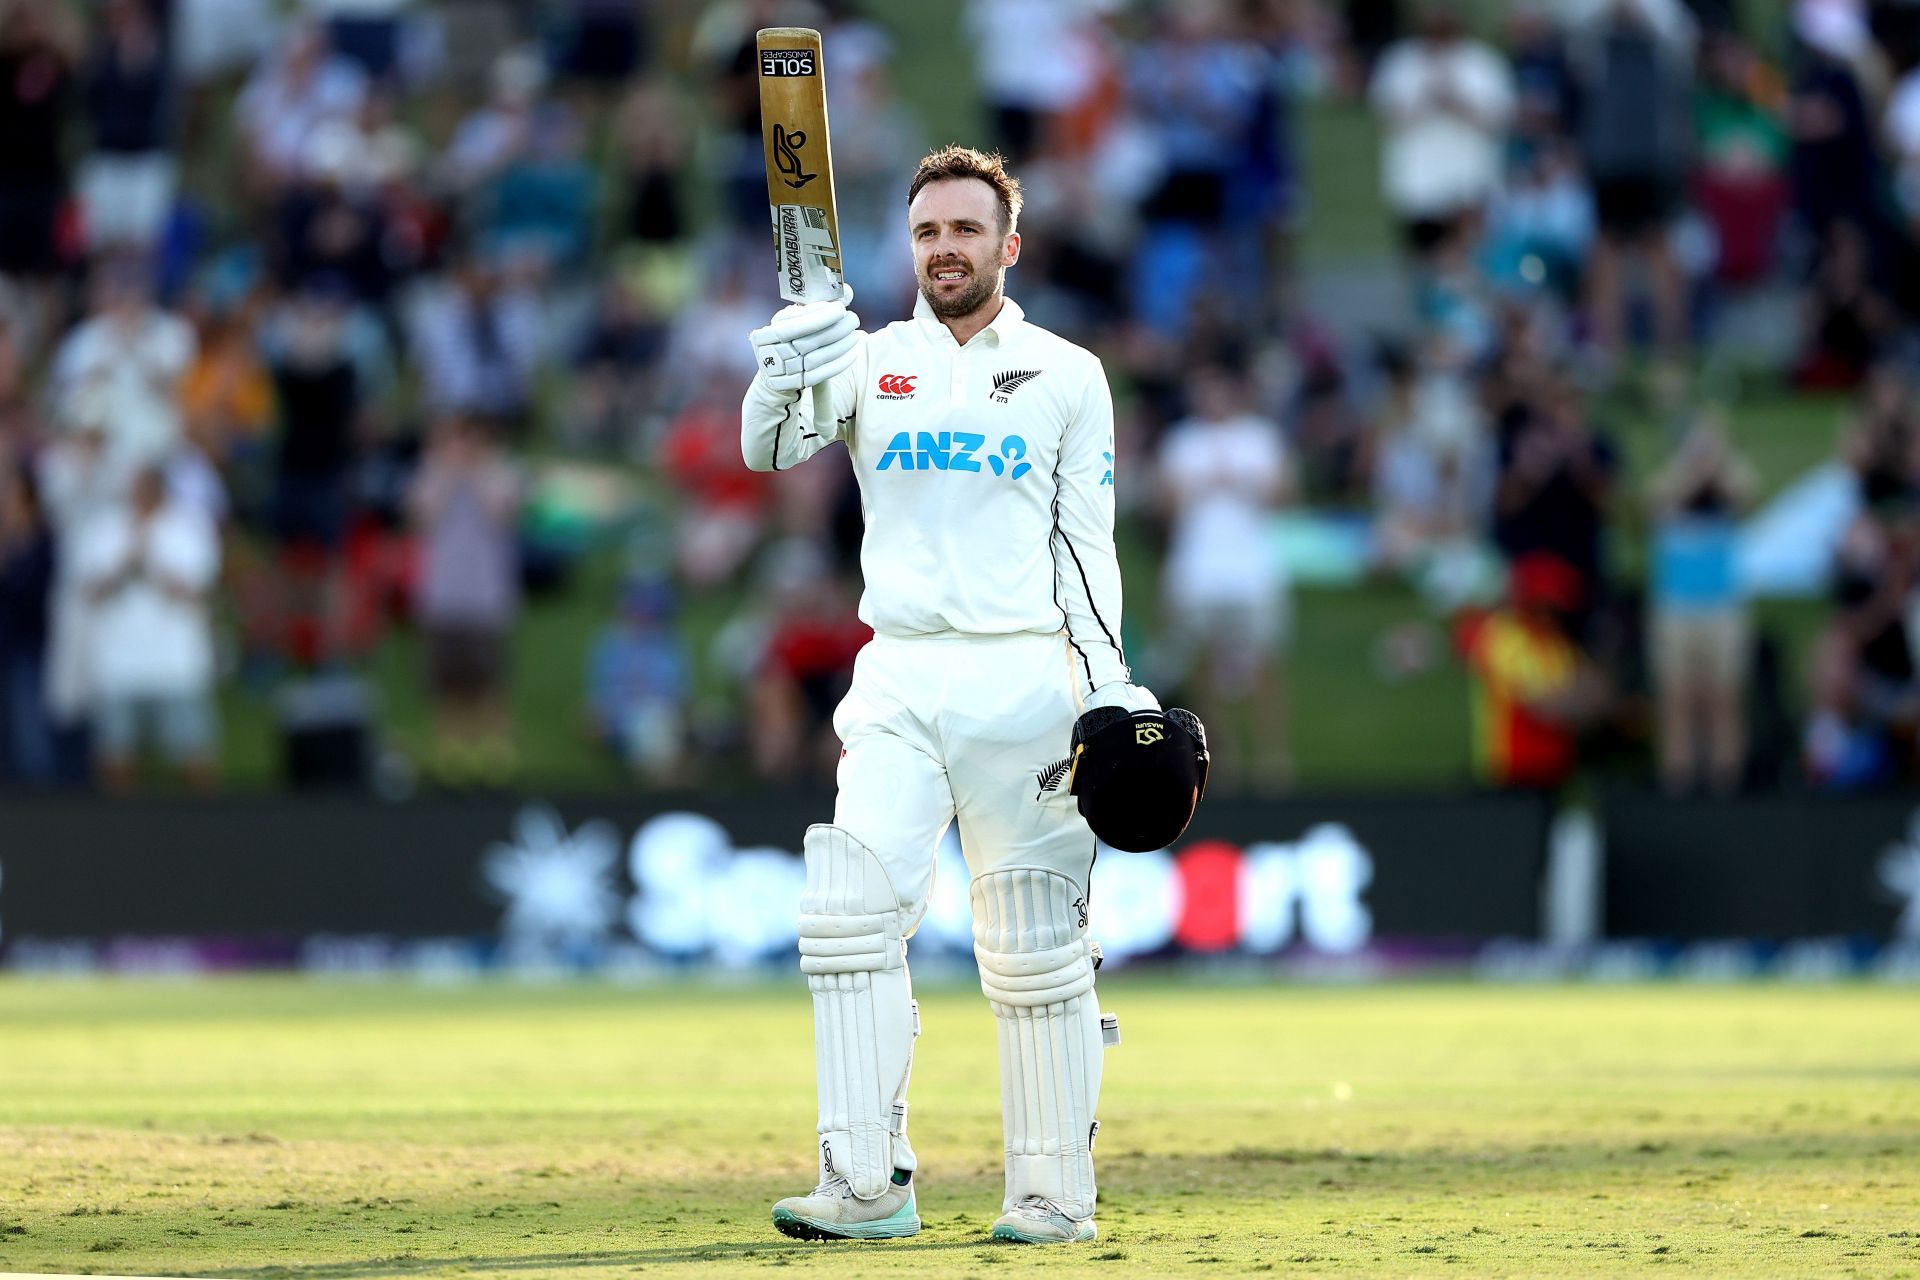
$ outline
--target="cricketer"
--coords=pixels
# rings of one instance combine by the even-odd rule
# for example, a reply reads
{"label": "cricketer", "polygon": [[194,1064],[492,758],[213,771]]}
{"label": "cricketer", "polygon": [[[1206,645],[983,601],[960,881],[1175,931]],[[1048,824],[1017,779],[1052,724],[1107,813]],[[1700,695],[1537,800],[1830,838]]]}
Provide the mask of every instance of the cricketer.
{"label": "cricketer", "polygon": [[1021,187],[997,155],[951,146],[924,157],[908,188],[907,225],[920,295],[911,319],[864,334],[845,290],[838,301],[788,305],[751,336],[759,371],[742,403],[742,451],[750,468],[783,471],[842,441],[855,469],[865,518],[861,616],[875,631],[833,720],[843,747],[833,821],[807,830],[799,948],[814,1007],[818,1105],[818,1186],[773,1207],[777,1229],[807,1239],[886,1239],[917,1233],[916,1157],[907,1135],[907,1090],[919,1014],[911,995],[906,947],[927,906],[938,842],[956,819],[970,875],[976,961],[999,1031],[1006,1190],[993,1237],[1031,1244],[1095,1239],[1094,1148],[1104,1046],[1119,1037],[1093,992],[1099,953],[1088,934],[1089,884],[1099,836],[1122,848],[1161,848],[1184,828],[1205,785],[1205,736],[1196,720],[1134,683],[1121,644],[1121,579],[1113,543],[1115,446],[1111,392],[1098,358],[1027,320],[1003,287],[1020,254]]}

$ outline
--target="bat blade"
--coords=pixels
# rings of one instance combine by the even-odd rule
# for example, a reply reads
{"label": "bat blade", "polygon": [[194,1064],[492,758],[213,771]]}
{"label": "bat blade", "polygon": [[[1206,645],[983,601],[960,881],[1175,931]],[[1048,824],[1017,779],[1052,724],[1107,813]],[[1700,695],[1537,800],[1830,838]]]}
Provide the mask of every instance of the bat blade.
{"label": "bat blade", "polygon": [[765,161],[781,297],[792,302],[830,301],[840,297],[842,275],[820,33],[808,28],[770,28],[758,30],[756,39]]}

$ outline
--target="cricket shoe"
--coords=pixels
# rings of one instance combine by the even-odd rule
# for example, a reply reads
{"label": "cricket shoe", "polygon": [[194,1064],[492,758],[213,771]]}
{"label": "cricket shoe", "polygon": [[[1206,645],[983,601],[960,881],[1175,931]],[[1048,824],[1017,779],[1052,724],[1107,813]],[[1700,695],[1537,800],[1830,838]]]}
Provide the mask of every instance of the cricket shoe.
{"label": "cricket shoe", "polygon": [[1098,1233],[1092,1218],[1076,1219],[1066,1214],[1055,1201],[1035,1195],[1026,1198],[996,1220],[991,1231],[991,1239],[1026,1244],[1092,1242]]}
{"label": "cricket shoe", "polygon": [[810,1195],[785,1198],[773,1206],[772,1217],[776,1229],[788,1236],[805,1240],[845,1239],[850,1240],[894,1239],[915,1235],[921,1228],[911,1176],[900,1170],[894,1176],[908,1181],[891,1183],[879,1197],[867,1201],[854,1196],[846,1177],[836,1175],[821,1183]]}

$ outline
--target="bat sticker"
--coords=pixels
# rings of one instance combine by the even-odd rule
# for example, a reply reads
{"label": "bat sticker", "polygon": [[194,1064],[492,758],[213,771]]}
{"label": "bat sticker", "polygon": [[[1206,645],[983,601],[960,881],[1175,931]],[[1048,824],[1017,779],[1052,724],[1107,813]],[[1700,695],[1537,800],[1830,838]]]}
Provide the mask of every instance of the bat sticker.
{"label": "bat sticker", "polygon": [[774,126],[773,142],[776,164],[788,186],[795,189],[802,188],[817,177],[817,173],[806,173],[797,148],[805,145],[807,138],[806,132],[799,130],[790,131],[777,122]]}
{"label": "bat sticker", "polygon": [[761,75],[765,77],[810,77],[816,75],[817,70],[814,52],[808,49],[769,49],[760,50],[761,64]]}

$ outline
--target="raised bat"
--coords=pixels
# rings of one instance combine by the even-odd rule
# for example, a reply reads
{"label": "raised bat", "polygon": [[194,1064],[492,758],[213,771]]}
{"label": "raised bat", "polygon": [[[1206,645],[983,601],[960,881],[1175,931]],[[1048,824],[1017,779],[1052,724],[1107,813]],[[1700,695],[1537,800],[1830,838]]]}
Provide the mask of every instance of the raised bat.
{"label": "raised bat", "polygon": [[766,28],[757,32],[760,97],[766,172],[778,266],[780,297],[791,302],[831,301],[840,297],[842,276],[820,32],[806,28]]}

